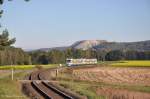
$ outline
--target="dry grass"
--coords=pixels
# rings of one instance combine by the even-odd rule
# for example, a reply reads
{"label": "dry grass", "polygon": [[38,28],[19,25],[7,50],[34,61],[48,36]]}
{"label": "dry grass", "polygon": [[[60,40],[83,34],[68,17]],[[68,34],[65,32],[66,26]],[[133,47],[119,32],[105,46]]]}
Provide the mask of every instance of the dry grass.
{"label": "dry grass", "polygon": [[134,84],[141,85],[150,86],[150,69],[144,68],[123,68],[117,67],[119,68],[111,67],[95,67],[97,68],[89,69],[80,69],[74,70],[73,74],[74,74],[75,77],[80,80],[91,81],[100,82],[111,83],[115,83],[122,84],[120,83],[129,84]]}
{"label": "dry grass", "polygon": [[88,99],[112,99],[114,98],[121,99],[128,98],[124,96],[126,95],[127,96],[138,98],[137,99],[143,97],[149,98],[150,97],[149,92],[150,94],[150,68],[135,68],[124,67],[126,68],[118,67],[108,67],[110,66],[105,67],[101,67],[97,66],[99,67],[89,68],[80,68],[70,69],[72,70],[68,72],[68,68],[66,71],[60,72],[60,73],[56,80],[58,80],[60,81],[60,85],[64,86],[64,87],[72,90],[82,95],[84,95],[88,97]]}

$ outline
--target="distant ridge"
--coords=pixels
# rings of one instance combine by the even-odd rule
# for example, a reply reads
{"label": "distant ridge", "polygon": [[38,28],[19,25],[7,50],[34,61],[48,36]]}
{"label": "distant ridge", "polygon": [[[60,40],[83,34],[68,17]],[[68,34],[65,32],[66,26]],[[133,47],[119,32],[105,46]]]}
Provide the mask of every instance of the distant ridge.
{"label": "distant ridge", "polygon": [[109,42],[101,44],[98,45],[93,47],[93,49],[98,50],[125,50],[123,51],[129,50],[144,51],[150,51],[150,40],[145,40],[147,41],[143,41],[131,42]]}
{"label": "distant ridge", "polygon": [[53,49],[63,51],[69,48],[77,49],[86,50],[90,49],[97,50],[108,50],[106,51],[113,50],[129,50],[144,51],[150,51],[150,40],[143,41],[131,42],[109,42],[105,40],[81,40],[83,41],[78,41],[74,43],[70,46],[60,47],[47,48],[43,48],[35,50],[32,51],[36,51],[38,50],[42,51],[46,51],[55,50]]}
{"label": "distant ridge", "polygon": [[56,50],[63,51],[67,49],[68,48],[70,47],[53,47],[51,48],[43,48],[31,50],[24,50],[27,52],[39,51],[43,51],[47,52],[52,50]]}
{"label": "distant ridge", "polygon": [[56,50],[63,51],[67,49],[69,47],[55,47],[51,48],[42,48],[38,50],[47,51]]}

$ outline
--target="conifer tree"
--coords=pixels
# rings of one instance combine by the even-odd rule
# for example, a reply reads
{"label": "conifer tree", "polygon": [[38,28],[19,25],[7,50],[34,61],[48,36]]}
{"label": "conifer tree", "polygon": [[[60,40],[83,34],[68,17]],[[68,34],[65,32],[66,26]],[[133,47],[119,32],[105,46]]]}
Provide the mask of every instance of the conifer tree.
{"label": "conifer tree", "polygon": [[14,38],[10,39],[9,37],[9,33],[7,29],[5,29],[2,33],[1,35],[0,33],[0,47],[5,47],[10,46],[15,43],[16,39]]}

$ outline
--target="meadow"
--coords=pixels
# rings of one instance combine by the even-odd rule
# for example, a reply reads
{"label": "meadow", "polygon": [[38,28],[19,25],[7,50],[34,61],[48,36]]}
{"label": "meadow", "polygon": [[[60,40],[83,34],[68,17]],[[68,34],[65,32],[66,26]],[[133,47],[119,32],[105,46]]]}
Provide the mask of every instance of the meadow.
{"label": "meadow", "polygon": [[43,68],[51,68],[59,66],[59,64],[49,64],[47,65],[14,65],[10,66],[12,65],[4,66],[0,66],[0,70],[8,70],[14,68],[12,69],[19,70],[26,70],[36,68],[37,66],[41,66]]}
{"label": "meadow", "polygon": [[112,66],[124,66],[127,67],[125,66],[129,67],[133,67],[131,66],[136,67],[150,67],[150,60],[135,60],[131,61],[127,60],[129,61],[115,61],[109,64]]}

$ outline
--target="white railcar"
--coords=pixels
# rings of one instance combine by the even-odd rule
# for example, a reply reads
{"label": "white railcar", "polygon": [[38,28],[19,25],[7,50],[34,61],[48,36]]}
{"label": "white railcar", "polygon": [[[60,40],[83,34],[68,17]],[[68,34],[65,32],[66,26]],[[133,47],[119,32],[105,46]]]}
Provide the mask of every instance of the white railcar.
{"label": "white railcar", "polygon": [[88,64],[97,64],[97,59],[66,59],[66,62],[67,66],[74,66]]}

